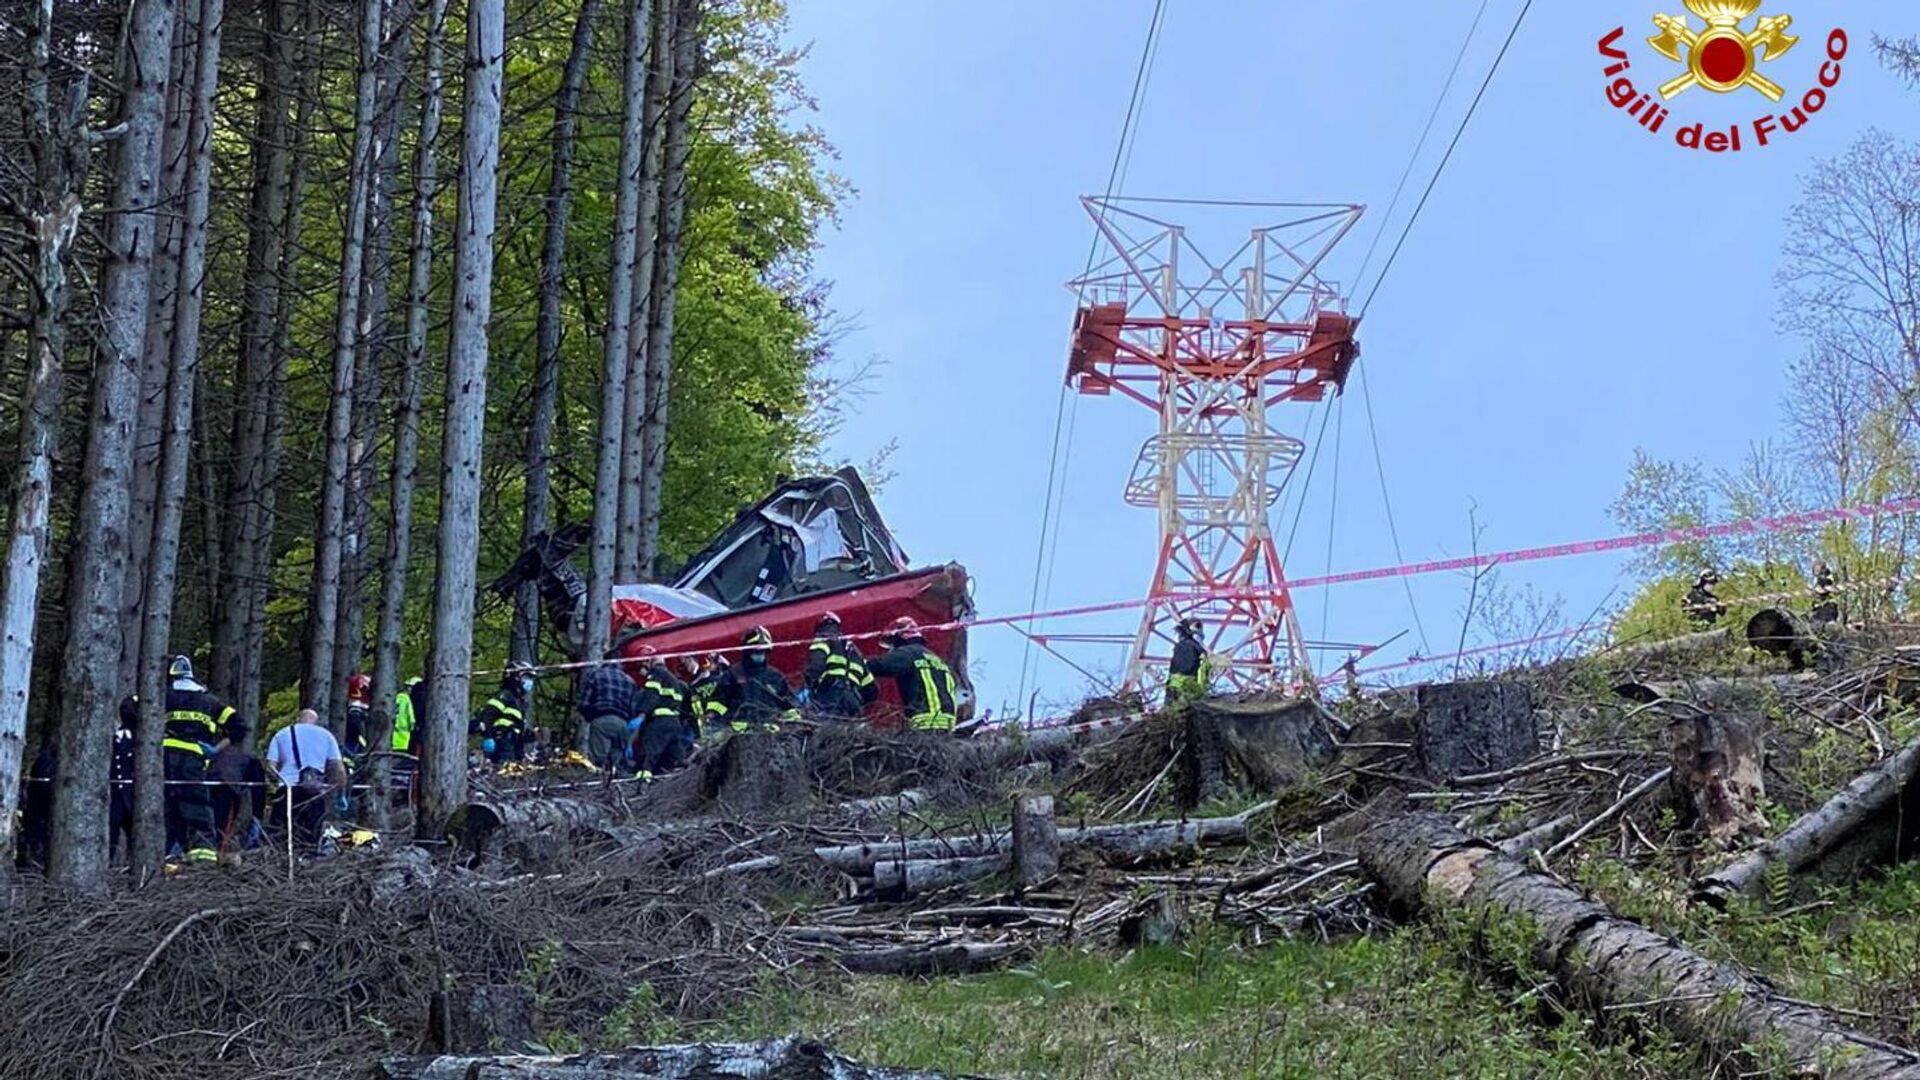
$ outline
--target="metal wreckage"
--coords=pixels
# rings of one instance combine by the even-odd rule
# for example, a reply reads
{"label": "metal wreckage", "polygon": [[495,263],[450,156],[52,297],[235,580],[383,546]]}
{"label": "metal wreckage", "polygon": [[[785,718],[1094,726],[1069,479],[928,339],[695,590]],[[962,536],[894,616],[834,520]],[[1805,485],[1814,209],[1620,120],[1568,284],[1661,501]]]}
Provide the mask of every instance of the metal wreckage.
{"label": "metal wreckage", "polygon": [[[974,614],[967,569],[956,563],[915,568],[887,527],[858,471],[846,466],[831,475],[785,480],[760,502],[745,508],[669,581],[616,582],[612,593],[613,654],[632,657],[645,645],[664,655],[735,652],[750,629],[764,626],[774,638],[771,665],[791,679],[800,679],[816,623],[829,610],[840,617],[843,631],[870,655],[887,626],[906,615],[922,625],[929,646],[948,661],[960,683],[959,720],[965,725],[973,713],[973,694],[967,674],[966,620]],[[528,581],[536,584],[549,622],[574,657],[582,653],[588,584],[571,557],[590,540],[590,525],[577,523],[537,536],[489,589],[507,598]],[[877,728],[898,727],[902,715],[896,689],[881,679],[881,698],[869,715]]]}

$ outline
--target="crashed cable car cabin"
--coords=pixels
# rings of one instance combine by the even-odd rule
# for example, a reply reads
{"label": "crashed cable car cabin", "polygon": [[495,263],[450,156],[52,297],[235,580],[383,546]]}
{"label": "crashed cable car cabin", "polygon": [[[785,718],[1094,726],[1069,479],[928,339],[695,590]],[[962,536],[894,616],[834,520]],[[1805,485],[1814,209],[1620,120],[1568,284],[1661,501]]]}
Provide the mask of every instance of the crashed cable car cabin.
{"label": "crashed cable car cabin", "polygon": [[[796,686],[800,686],[814,629],[822,613],[834,612],[868,658],[879,652],[879,634],[898,618],[908,615],[926,628],[927,644],[951,664],[962,687],[961,720],[971,714],[972,694],[966,671],[966,629],[947,625],[973,615],[967,570],[955,563],[915,569],[887,528],[856,469],[844,468],[829,476],[788,480],[762,501],[740,511],[735,520],[694,556],[672,582],[616,583],[613,589],[612,627],[615,652],[631,657],[646,645],[663,654],[724,651],[732,660],[744,635],[755,626],[766,626],[776,642],[770,662]],[[580,655],[586,606],[586,580],[570,559],[590,538],[590,525],[577,523],[537,537],[490,589],[508,598],[526,581],[536,582],[551,624],[559,630],[571,655]],[[895,688],[883,678],[880,701],[867,714],[877,727],[897,726],[902,712]]]}

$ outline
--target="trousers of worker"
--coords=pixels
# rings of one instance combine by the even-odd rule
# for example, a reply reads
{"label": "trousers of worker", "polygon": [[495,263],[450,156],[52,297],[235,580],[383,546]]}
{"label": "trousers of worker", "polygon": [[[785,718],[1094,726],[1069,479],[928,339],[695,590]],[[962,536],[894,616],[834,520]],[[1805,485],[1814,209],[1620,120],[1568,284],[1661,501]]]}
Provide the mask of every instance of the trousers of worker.
{"label": "trousers of worker", "polygon": [[200,753],[169,747],[164,750],[165,792],[164,801],[167,849],[171,852],[177,848],[190,857],[202,857],[213,851],[217,829],[213,812],[211,790],[204,782],[207,776],[205,759]]}

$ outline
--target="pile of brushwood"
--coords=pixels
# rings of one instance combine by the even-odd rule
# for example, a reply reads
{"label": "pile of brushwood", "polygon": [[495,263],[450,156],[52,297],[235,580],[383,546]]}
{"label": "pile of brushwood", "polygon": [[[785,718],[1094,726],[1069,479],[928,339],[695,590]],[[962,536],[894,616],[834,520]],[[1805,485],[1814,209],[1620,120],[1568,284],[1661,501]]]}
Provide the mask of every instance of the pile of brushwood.
{"label": "pile of brushwood", "polygon": [[90,899],[19,886],[0,939],[0,1076],[237,1077],[281,1073],[395,1076],[916,1076],[849,1060],[803,1037],[748,1044],[658,1044],[774,989],[818,989],[843,979],[966,973],[1018,962],[1042,947],[1122,950],[1179,941],[1202,922],[1235,928],[1250,947],[1282,937],[1328,940],[1440,915],[1524,928],[1527,989],[1618,1029],[1661,1027],[1710,1056],[1803,1075],[1920,1077],[1910,1017],[1867,1016],[1796,998],[1683,935],[1626,918],[1577,885],[1598,866],[1677,884],[1692,905],[1737,917],[1868,876],[1913,854],[1908,817],[1920,755],[1920,634],[1896,627],[1809,634],[1793,622],[1750,637],[1729,630],[1618,648],[1486,679],[1427,685],[1331,704],[1279,697],[1215,698],[1181,710],[1048,731],[963,738],[804,724],[703,748],[689,769],[644,785],[555,773],[479,778],[444,847],[359,850],[310,864],[194,869],[138,891]]}

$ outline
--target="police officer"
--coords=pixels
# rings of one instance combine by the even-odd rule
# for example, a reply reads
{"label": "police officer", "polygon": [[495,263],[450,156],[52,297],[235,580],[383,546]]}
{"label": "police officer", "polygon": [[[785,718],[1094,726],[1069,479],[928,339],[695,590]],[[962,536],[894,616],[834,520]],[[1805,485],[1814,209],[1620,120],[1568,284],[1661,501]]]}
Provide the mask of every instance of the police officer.
{"label": "police officer", "polygon": [[908,726],[915,730],[950,731],[956,723],[957,680],[948,664],[926,646],[922,632],[911,617],[901,617],[894,622],[883,642],[887,649],[867,665],[873,674],[892,678],[900,694]]}
{"label": "police officer", "polygon": [[753,728],[777,732],[780,721],[798,720],[797,702],[784,676],[770,666],[771,634],[765,627],[755,627],[742,637],[744,651],[741,662],[722,685],[720,696],[730,730],[740,732]]}
{"label": "police officer", "polygon": [[851,720],[860,718],[877,693],[875,681],[858,646],[843,636],[840,618],[836,613],[826,612],[817,622],[805,672],[805,682],[810,710],[821,718]]}
{"label": "police officer", "polygon": [[486,757],[496,765],[519,760],[527,731],[525,711],[533,686],[533,672],[531,667],[523,663],[515,663],[509,667],[498,694],[488,700],[470,722],[470,733],[481,736]]}
{"label": "police officer", "polygon": [[1180,706],[1203,698],[1210,692],[1212,672],[1210,659],[1200,640],[1203,627],[1199,619],[1191,616],[1181,620],[1176,627],[1176,642],[1170,664],[1167,691],[1168,706]]}
{"label": "police officer", "polygon": [[691,720],[689,686],[674,674],[652,646],[641,646],[635,653],[643,664],[641,689],[635,700],[636,725],[630,738],[630,756],[643,777],[672,771],[684,764],[687,750],[685,735]]}
{"label": "police officer", "polygon": [[216,861],[216,826],[207,767],[228,723],[239,718],[235,710],[209,692],[195,677],[189,657],[176,655],[170,663],[163,745],[165,780],[166,835],[169,854],[179,849],[188,861]]}

